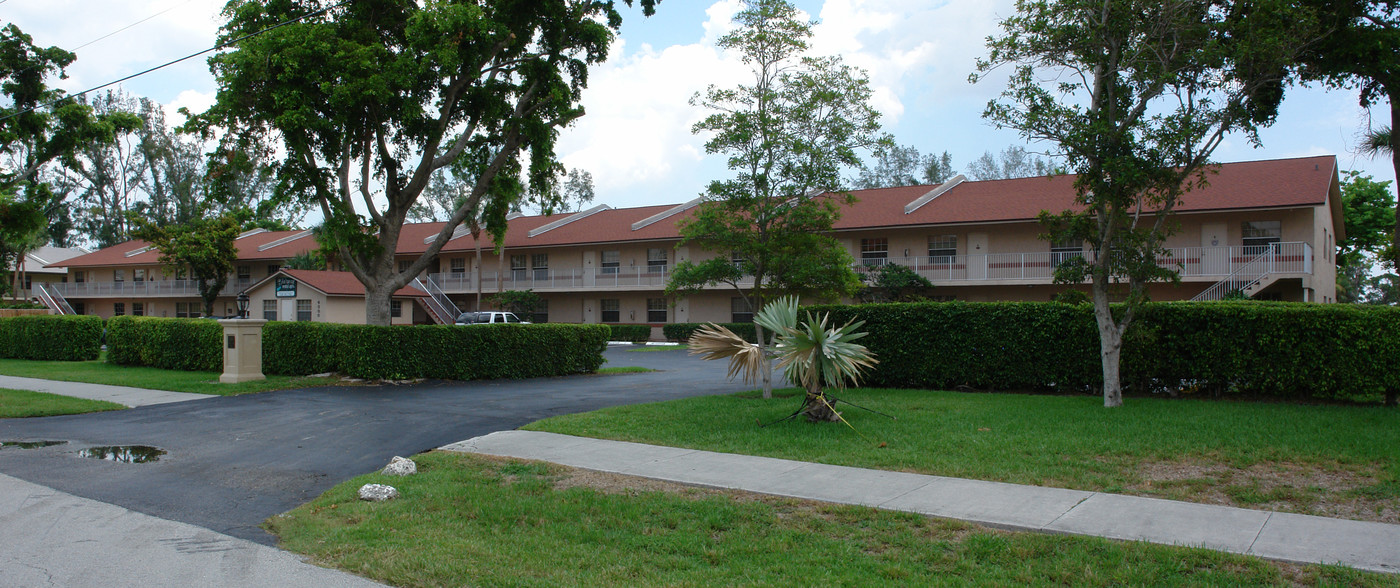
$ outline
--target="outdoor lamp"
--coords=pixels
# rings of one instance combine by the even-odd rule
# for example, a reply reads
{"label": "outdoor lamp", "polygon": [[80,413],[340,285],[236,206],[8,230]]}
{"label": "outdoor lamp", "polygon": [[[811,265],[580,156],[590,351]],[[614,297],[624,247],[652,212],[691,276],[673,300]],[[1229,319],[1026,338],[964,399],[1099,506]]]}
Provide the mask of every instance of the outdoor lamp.
{"label": "outdoor lamp", "polygon": [[236,302],[238,311],[238,317],[246,319],[248,316],[249,303],[250,303],[249,297],[245,290],[244,292],[240,292],[236,298]]}

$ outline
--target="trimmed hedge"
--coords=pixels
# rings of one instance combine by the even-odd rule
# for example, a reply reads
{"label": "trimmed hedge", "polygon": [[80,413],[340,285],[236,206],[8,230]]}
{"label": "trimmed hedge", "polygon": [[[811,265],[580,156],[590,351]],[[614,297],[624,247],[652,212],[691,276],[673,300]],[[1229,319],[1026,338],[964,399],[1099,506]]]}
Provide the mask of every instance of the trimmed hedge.
{"label": "trimmed hedge", "polygon": [[635,343],[644,343],[650,339],[652,326],[648,325],[633,325],[613,324],[608,326],[611,328],[610,341],[625,341]]}
{"label": "trimmed hedge", "polygon": [[107,321],[107,362],[119,365],[148,366],[163,369],[194,371],[223,371],[222,326],[215,320],[200,319],[118,316]]}
{"label": "trimmed hedge", "polygon": [[[1250,302],[1230,303],[1156,303],[1145,305],[1124,341],[1122,379],[1130,393],[1193,391],[1225,395],[1262,396],[1372,402],[1400,388],[1400,309],[1387,307]],[[859,341],[875,352],[880,363],[862,381],[869,386],[947,389],[964,386],[980,389],[1046,389],[1097,392],[1102,380],[1097,330],[1091,306],[1054,303],[946,303],[809,306],[810,311],[829,312],[837,325],[860,319],[868,336]]]}
{"label": "trimmed hedge", "polygon": [[[667,340],[685,343],[693,333],[701,327],[710,323],[674,323],[663,326],[663,333]],[[754,323],[716,323],[726,328],[750,342],[756,342],[756,331]]]}
{"label": "trimmed hedge", "polygon": [[57,361],[84,361],[98,359],[102,345],[103,319],[96,316],[70,315],[33,315],[0,318],[0,358]]}
{"label": "trimmed hedge", "polygon": [[594,372],[600,367],[611,331],[606,325],[541,324],[529,325],[510,324],[459,326],[382,326],[273,322],[263,328],[264,373],[298,375],[337,371],[356,378],[379,379],[427,378],[461,380],[512,378],[517,379]]}

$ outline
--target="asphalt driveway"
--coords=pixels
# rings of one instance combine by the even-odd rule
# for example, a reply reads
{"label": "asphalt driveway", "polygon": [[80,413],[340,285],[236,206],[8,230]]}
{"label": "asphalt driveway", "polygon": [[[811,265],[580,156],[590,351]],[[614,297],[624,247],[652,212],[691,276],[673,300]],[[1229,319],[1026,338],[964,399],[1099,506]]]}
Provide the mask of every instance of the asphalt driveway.
{"label": "asphalt driveway", "polygon": [[[518,381],[432,382],[413,385],[312,388],[148,406],[120,411],[58,417],[0,420],[0,441],[62,440],[68,443],[40,449],[0,449],[0,473],[80,496],[270,545],[276,539],[258,527],[262,521],[312,499],[341,481],[382,467],[393,455],[407,456],[461,440],[517,427],[542,418],[612,406],[739,391],[743,383],[726,382],[723,362],[703,362],[680,351],[632,352],[630,347],[614,347],[606,353],[608,367],[636,365],[661,370],[657,373],[579,376]],[[125,464],[77,457],[77,450],[100,445],[152,445],[168,451],[157,463]]]}

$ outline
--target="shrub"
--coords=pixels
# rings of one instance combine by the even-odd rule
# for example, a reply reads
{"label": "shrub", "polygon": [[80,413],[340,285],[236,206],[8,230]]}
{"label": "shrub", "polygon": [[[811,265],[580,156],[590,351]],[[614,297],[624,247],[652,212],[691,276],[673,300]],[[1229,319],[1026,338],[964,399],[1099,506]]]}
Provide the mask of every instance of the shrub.
{"label": "shrub", "polygon": [[354,377],[393,379],[424,378],[463,380],[556,376],[597,371],[611,331],[605,325],[540,324],[536,325],[503,324],[464,326],[402,326],[390,327],[320,323],[270,323],[264,330],[264,373],[299,375],[335,371]]}
{"label": "shrub", "polygon": [[103,331],[103,320],[96,316],[68,315],[33,315],[0,318],[0,357],[12,359],[46,360],[51,361],[83,361],[98,359],[101,347]]}
{"label": "shrub", "polygon": [[[1249,303],[1155,303],[1144,306],[1124,342],[1122,375],[1125,386],[1134,393],[1204,391],[1220,395],[1267,396],[1296,399],[1305,398],[1369,402],[1400,389],[1400,372],[1390,368],[1400,360],[1400,309],[1386,307],[1247,302]],[[830,311],[837,324],[864,319],[869,336],[861,340],[881,361],[865,380],[870,386],[951,389],[963,385],[981,389],[1051,389],[1063,391],[1096,391],[1102,380],[1097,331],[1090,306],[1053,303],[975,303],[957,302],[814,307],[810,310]]]}
{"label": "shrub", "polygon": [[614,324],[609,326],[611,330],[610,341],[625,341],[635,343],[644,343],[650,339],[651,329],[651,325],[628,325]]}
{"label": "shrub", "polygon": [[[663,326],[663,333],[667,340],[683,343],[689,340],[690,336],[698,329],[708,323],[674,323]],[[751,343],[756,342],[756,331],[753,323],[717,323]]]}
{"label": "shrub", "polygon": [[222,326],[217,321],[197,319],[120,316],[109,319],[107,338],[108,354],[107,361],[112,364],[156,367],[162,369],[193,371],[221,371],[223,367]]}

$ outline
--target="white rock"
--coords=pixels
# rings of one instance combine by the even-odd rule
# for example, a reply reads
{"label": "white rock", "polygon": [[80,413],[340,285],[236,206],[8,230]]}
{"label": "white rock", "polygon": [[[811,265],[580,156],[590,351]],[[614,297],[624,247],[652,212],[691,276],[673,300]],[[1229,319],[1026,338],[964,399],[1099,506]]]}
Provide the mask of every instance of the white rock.
{"label": "white rock", "polygon": [[387,466],[381,470],[382,474],[398,476],[406,476],[416,473],[416,463],[410,459],[404,458],[396,455]]}
{"label": "white rock", "polygon": [[363,500],[380,502],[393,499],[399,496],[397,489],[391,486],[378,484],[366,484],[359,489],[359,498]]}

